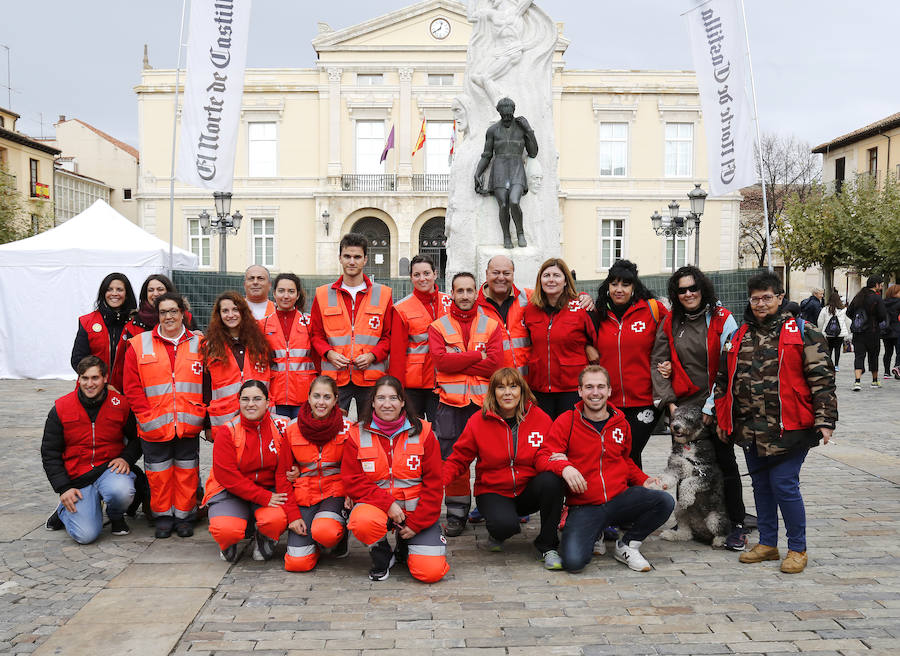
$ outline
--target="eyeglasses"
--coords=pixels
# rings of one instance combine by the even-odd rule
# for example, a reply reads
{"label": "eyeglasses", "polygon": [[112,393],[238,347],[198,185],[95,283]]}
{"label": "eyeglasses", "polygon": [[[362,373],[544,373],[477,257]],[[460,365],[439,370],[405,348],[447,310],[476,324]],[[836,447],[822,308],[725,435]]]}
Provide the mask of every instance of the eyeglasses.
{"label": "eyeglasses", "polygon": [[396,402],[400,400],[400,396],[395,395],[386,396],[378,395],[373,398],[377,402]]}
{"label": "eyeglasses", "polygon": [[182,311],[176,308],[176,309],[165,310],[161,309],[157,312],[161,316],[177,316]]}
{"label": "eyeglasses", "polygon": [[766,294],[764,295],[755,297],[751,297],[748,299],[750,304],[753,305],[768,304],[775,300],[780,295]]}
{"label": "eyeglasses", "polygon": [[678,287],[677,290],[678,295],[683,295],[689,293],[695,293],[699,291],[699,284],[694,284],[689,286],[683,287]]}

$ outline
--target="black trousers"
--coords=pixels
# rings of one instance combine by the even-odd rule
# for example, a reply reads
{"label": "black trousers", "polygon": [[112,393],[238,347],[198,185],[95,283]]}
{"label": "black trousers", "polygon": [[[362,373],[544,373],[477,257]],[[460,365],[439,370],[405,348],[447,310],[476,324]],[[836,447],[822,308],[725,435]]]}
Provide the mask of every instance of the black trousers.
{"label": "black trousers", "polygon": [[538,406],[553,420],[566,411],[573,409],[580,398],[577,391],[567,392],[559,392],[545,393],[533,391]]}
{"label": "black trousers", "polygon": [[896,364],[900,366],[900,348],[898,348],[897,337],[882,337],[882,341],[884,345],[884,353],[883,357],[884,373],[889,374],[891,370],[891,363],[895,350],[897,350],[897,360]]}
{"label": "black trousers", "polygon": [[844,337],[838,336],[828,336],[827,338],[828,349],[833,361],[835,367],[839,366],[839,361],[843,348]]}
{"label": "black trousers", "polygon": [[733,525],[744,522],[746,511],[742,495],[742,483],[736,459],[734,444],[726,443],[719,439],[715,432],[714,427],[710,427],[711,433],[710,438],[713,443],[716,460],[723,474],[724,480],[724,496],[726,511]]}
{"label": "black trousers", "polygon": [[621,408],[631,429],[632,444],[630,457],[638,467],[642,467],[641,454],[649,439],[653,429],[660,419],[663,410],[649,406],[644,407],[637,407]]}
{"label": "black trousers", "polygon": [[558,525],[560,521],[564,494],[564,484],[561,478],[552,472],[541,472],[531,479],[520,494],[515,497],[509,497],[494,493],[478,494],[475,499],[477,508],[484,517],[488,533],[496,540],[503,541],[522,531],[519,517],[540,511],[540,531],[534,542],[536,549],[542,554],[549,550],[555,550],[559,547]]}
{"label": "black trousers", "polygon": [[854,369],[864,371],[866,360],[868,360],[868,370],[876,377],[879,367],[878,359],[881,345],[878,333],[855,333],[853,336],[854,356]]}
{"label": "black trousers", "polygon": [[425,388],[404,388],[410,402],[414,408],[417,416],[421,418],[426,419],[434,424],[435,416],[439,401],[439,395],[431,389]]}
{"label": "black trousers", "polygon": [[338,405],[344,412],[349,412],[350,404],[352,400],[356,399],[356,417],[359,418],[365,405],[368,401],[371,392],[373,388],[372,386],[359,386],[351,382],[338,388],[339,392]]}

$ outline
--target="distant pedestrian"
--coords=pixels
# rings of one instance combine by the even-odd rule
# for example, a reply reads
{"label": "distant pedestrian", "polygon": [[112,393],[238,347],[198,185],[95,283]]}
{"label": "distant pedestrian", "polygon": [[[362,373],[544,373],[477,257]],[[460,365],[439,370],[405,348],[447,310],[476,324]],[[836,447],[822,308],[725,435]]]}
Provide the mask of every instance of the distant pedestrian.
{"label": "distant pedestrian", "polygon": [[881,382],[878,375],[878,360],[880,348],[880,324],[887,316],[884,302],[881,296],[883,285],[883,277],[877,274],[868,277],[866,287],[859,291],[848,306],[847,314],[851,321],[851,330],[853,334],[855,381],[852,391],[861,391],[861,377],[867,360],[872,379],[871,388],[881,388]]}
{"label": "distant pedestrian", "polygon": [[[896,379],[900,379],[900,284],[893,284],[888,288],[884,300],[887,316],[884,328],[881,335],[885,350],[883,358],[884,370],[884,377],[888,378],[892,372]],[[891,370],[891,359],[896,352],[894,366]]]}
{"label": "distant pedestrian", "polygon": [[812,287],[810,296],[802,301],[799,306],[800,310],[800,314],[805,320],[815,324],[823,306],[824,298],[824,290],[817,287]]}
{"label": "distant pedestrian", "polygon": [[817,326],[826,338],[834,366],[835,371],[839,371],[839,361],[845,338],[850,336],[849,323],[845,306],[837,290],[833,290],[831,294],[827,305],[821,310],[817,319]]}

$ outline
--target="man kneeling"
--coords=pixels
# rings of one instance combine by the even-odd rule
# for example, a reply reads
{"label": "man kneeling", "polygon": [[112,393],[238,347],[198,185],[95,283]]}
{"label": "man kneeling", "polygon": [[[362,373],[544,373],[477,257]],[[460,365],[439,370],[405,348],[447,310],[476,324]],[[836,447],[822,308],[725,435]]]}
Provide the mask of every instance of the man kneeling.
{"label": "man kneeling", "polygon": [[660,481],[645,474],[630,458],[631,440],[630,428],[622,412],[607,403],[610,394],[609,375],[604,367],[589,364],[579,375],[578,393],[581,398],[574,410],[565,412],[556,419],[538,455],[537,466],[540,471],[551,471],[562,477],[568,486],[566,502],[569,507],[568,517],[562,533],[560,551],[564,568],[573,572],[581,571],[591,559],[595,543],[607,525],[629,526],[615,546],[615,558],[636,571],[649,571],[652,567],[639,551],[643,540],[666,521],[674,509],[674,500],[669,494],[649,486],[661,487]]}
{"label": "man kneeling", "polygon": [[41,453],[44,470],[54,491],[59,494],[60,505],[48,524],[52,529],[57,519],[72,538],[80,544],[88,544],[98,539],[103,523],[101,501],[106,502],[113,535],[125,535],[131,532],[123,516],[135,496],[134,477],[131,468],[142,453],[136,434],[135,420],[125,396],[107,388],[108,367],[100,358],[91,355],[83,358],[77,365],[78,382],[76,390],[58,399],[48,415],[41,444]]}

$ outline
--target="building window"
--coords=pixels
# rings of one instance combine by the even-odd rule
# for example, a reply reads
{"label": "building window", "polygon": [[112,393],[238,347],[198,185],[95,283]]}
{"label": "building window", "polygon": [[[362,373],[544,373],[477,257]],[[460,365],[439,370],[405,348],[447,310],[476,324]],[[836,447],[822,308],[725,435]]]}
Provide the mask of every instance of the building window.
{"label": "building window", "polygon": [[275,122],[254,122],[248,124],[248,176],[253,177],[274,177],[277,173],[277,128]]}
{"label": "building window", "polygon": [[4,128],[5,126],[5,120],[3,116],[0,116],[0,128]]}
{"label": "building window", "polygon": [[380,73],[376,74],[356,74],[357,85],[362,86],[371,86],[382,85],[384,81],[383,74]]}
{"label": "building window", "polygon": [[599,146],[600,166],[599,176],[604,177],[621,177],[626,176],[628,127],[627,123],[600,123],[600,142]]}
{"label": "building window", "polygon": [[275,241],[274,218],[255,218],[252,222],[253,260],[253,264],[265,266],[274,266],[274,245]]}
{"label": "building window", "polygon": [[688,177],[692,175],[693,123],[667,123],[665,127],[665,177]]}
{"label": "building window", "polygon": [[30,196],[35,197],[37,196],[38,170],[38,161],[34,159],[29,159],[30,169]]}
{"label": "building window", "polygon": [[618,219],[603,219],[601,222],[601,247],[600,268],[605,269],[610,268],[615,261],[623,258],[624,226],[624,220]]}
{"label": "building window", "polygon": [[452,86],[454,83],[454,74],[427,74],[427,81],[429,86]]}
{"label": "building window", "polygon": [[380,174],[384,172],[384,165],[380,160],[385,142],[385,127],[383,121],[357,121],[356,126],[356,174]]}
{"label": "building window", "polygon": [[666,240],[666,268],[674,272],[678,268],[685,266],[687,259],[687,237],[668,237]]}
{"label": "building window", "polygon": [[199,219],[188,219],[189,245],[189,251],[198,256],[199,262],[199,266],[208,268],[211,264],[211,237],[203,233],[201,228]]}
{"label": "building window", "polygon": [[450,150],[453,127],[452,122],[426,122],[425,161],[425,174],[450,174]]}
{"label": "building window", "polygon": [[870,175],[874,176],[877,174],[878,166],[878,147],[867,149],[867,170]]}
{"label": "building window", "polygon": [[126,189],[123,189],[123,200],[132,200],[132,189],[128,188],[124,188]]}
{"label": "building window", "polygon": [[843,184],[845,179],[845,157],[835,159],[835,193],[841,193]]}

